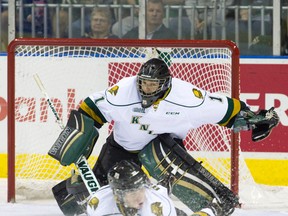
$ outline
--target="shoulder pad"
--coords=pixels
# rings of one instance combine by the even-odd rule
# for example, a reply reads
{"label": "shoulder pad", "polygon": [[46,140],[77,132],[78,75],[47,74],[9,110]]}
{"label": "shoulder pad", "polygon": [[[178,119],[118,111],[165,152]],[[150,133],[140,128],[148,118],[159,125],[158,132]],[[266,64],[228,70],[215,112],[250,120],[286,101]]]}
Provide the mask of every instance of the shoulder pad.
{"label": "shoulder pad", "polygon": [[106,90],[105,93],[106,98],[109,103],[116,106],[127,106],[138,103],[141,103],[140,97],[139,97],[136,85],[136,77],[134,76],[132,77],[124,78],[121,80],[116,84]]}
{"label": "shoulder pad", "polygon": [[172,78],[172,87],[171,91],[167,97],[164,99],[168,102],[176,104],[180,106],[191,107],[193,107],[201,105],[204,101],[206,95],[205,91],[185,81],[176,78]]}

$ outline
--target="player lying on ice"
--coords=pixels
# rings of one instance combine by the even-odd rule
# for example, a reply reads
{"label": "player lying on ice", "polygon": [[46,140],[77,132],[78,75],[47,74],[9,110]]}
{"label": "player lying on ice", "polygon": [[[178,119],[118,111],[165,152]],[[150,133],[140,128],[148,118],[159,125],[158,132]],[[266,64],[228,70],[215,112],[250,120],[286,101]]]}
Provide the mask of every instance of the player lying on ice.
{"label": "player lying on ice", "polygon": [[[89,157],[99,134],[98,130],[107,122],[114,122],[113,132],[109,135],[101,150],[98,159],[93,168],[93,172],[101,185],[108,185],[107,176],[108,170],[121,160],[129,160],[145,167],[153,178],[159,180],[165,176],[172,176],[174,180],[172,194],[176,196],[194,212],[199,211],[215,199],[221,207],[224,215],[230,215],[234,210],[235,206],[239,205],[239,199],[224,185],[191,156],[186,151],[182,141],[190,129],[194,129],[206,124],[216,124],[234,129],[235,131],[246,130],[252,130],[252,140],[256,141],[266,138],[274,127],[279,123],[279,118],[274,109],[262,110],[257,113],[252,112],[245,103],[239,100],[203,90],[194,85],[171,76],[169,68],[163,60],[157,58],[153,58],[144,63],[136,76],[124,78],[114,85],[105,90],[93,93],[83,101],[78,109],[71,112],[66,126],[52,147],[62,145],[61,150],[57,156],[50,154],[64,165],[69,165],[75,162],[82,155]],[[53,189],[54,196],[64,214],[69,215],[83,212],[82,203],[85,211],[86,204],[89,194],[80,181],[77,192],[67,190],[66,186],[76,183],[69,178],[56,185]],[[170,115],[166,113],[177,113],[177,115]],[[67,135],[68,130],[74,132]]]}
{"label": "player lying on ice", "polygon": [[[132,215],[130,216],[139,215],[147,216],[160,215],[166,216],[187,215],[180,210],[175,208],[173,202],[169,196],[167,188],[162,186],[161,184],[152,184],[147,176],[139,166],[133,162],[122,160],[111,168],[108,173],[108,180],[109,184],[100,188],[90,199],[87,206],[87,214],[90,216],[115,215]],[[213,212],[220,208],[214,205],[201,210],[202,211],[194,214],[195,216],[200,214],[205,215],[205,213],[214,216]]]}

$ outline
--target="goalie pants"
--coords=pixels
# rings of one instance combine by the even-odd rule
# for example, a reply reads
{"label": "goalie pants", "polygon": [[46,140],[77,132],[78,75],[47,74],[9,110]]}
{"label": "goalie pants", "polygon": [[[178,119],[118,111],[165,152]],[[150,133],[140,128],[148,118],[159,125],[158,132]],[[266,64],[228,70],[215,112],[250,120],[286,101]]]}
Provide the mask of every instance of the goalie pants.
{"label": "goalie pants", "polygon": [[98,158],[93,168],[93,171],[101,186],[109,184],[108,183],[107,178],[107,174],[110,168],[122,160],[128,160],[132,161],[141,166],[141,164],[138,158],[138,155],[139,151],[131,152],[127,151],[114,140],[113,131],[108,137],[105,144],[103,145]]}
{"label": "goalie pants", "polygon": [[[122,160],[128,160],[132,161],[140,166],[142,165],[142,164],[139,159],[139,155],[138,155],[140,151],[136,151],[132,152],[126,150],[121,146],[114,140],[113,131],[108,137],[105,144],[103,145],[98,158],[93,168],[93,171],[97,179],[101,185],[101,186],[106,185],[108,184],[107,175],[108,172],[111,167]],[[181,139],[174,139],[184,150],[185,148],[183,142]]]}

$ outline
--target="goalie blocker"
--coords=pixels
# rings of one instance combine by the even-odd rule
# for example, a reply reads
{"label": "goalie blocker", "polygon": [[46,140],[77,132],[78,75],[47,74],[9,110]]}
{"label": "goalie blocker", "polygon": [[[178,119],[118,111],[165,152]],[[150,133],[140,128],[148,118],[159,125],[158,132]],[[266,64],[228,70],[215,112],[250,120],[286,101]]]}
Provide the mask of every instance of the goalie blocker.
{"label": "goalie blocker", "polygon": [[239,201],[238,197],[234,195],[232,191],[223,184],[190,155],[179,144],[176,140],[172,139],[168,133],[160,135],[144,148],[139,154],[140,161],[152,177],[158,180],[165,178],[165,175],[173,175],[172,190],[172,194],[174,195],[185,204],[193,211],[196,212],[210,205],[213,199],[216,199],[224,215],[229,215],[233,213],[235,207],[239,205]]}
{"label": "goalie blocker", "polygon": [[48,155],[49,155],[60,162],[64,166],[70,165],[77,162],[80,157],[84,155],[87,159],[90,155],[99,136],[98,130],[94,126],[94,121],[90,118],[86,116],[75,110],[72,110],[69,117],[67,124],[61,133],[56,141],[49,150]]}

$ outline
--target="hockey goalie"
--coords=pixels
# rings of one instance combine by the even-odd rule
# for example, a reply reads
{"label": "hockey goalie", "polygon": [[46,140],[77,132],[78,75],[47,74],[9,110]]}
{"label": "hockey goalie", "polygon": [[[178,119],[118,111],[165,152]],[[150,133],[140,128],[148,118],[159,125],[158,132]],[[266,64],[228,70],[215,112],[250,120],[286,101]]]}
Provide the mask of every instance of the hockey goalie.
{"label": "hockey goalie", "polygon": [[[143,165],[152,177],[159,181],[170,179],[165,183],[168,189],[195,213],[216,202],[218,210],[214,211],[214,215],[231,215],[235,207],[239,205],[239,198],[190,155],[186,151],[183,141],[190,129],[194,129],[206,124],[216,124],[230,128],[236,132],[243,130],[250,130],[253,142],[265,139],[279,122],[279,118],[273,107],[268,110],[261,110],[256,113],[251,111],[248,105],[237,99],[206,91],[192,84],[171,76],[169,67],[161,58],[152,58],[142,65],[136,76],[124,78],[114,85],[102,91],[93,93],[82,102],[78,110],[72,112],[66,126],[50,150],[49,154],[59,161],[64,166],[76,163],[81,156],[88,158],[95,144],[99,135],[98,130],[107,122],[114,122],[114,128],[102,148],[96,163],[93,167],[93,172],[102,187],[108,184],[107,174],[110,168],[122,160],[127,160],[139,165]],[[56,185],[52,190],[59,206],[65,215],[74,215],[86,212],[87,202],[91,195],[87,190],[81,178],[73,176]],[[199,213],[199,215],[210,215],[207,213]]]}

